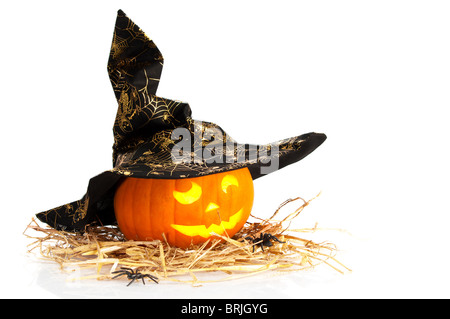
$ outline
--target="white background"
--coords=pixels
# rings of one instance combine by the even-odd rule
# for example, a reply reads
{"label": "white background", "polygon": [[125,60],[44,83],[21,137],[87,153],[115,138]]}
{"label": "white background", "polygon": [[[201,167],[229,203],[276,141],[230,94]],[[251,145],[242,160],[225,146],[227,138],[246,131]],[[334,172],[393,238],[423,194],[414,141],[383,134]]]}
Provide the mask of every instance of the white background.
{"label": "white background", "polygon": [[[4,298],[128,297],[159,298],[254,298],[259,297],[302,298],[449,298],[449,184],[448,109],[450,105],[450,4],[446,1],[210,1],[150,1],[15,1],[3,2],[1,25],[1,155],[2,179],[1,274],[0,296]],[[345,229],[353,235],[336,231],[320,231],[319,237],[337,244],[340,251],[336,257],[354,271],[344,276],[325,266],[306,272],[281,275],[274,273],[243,280],[194,287],[176,284],[145,285],[139,284],[124,288],[125,281],[89,281],[70,284],[54,263],[43,263],[26,253],[28,240],[21,234],[34,214],[81,198],[91,177],[111,168],[112,127],[117,107],[106,69],[116,15],[119,7],[153,39],[166,58],[158,96],[189,102],[194,119],[216,122],[239,142],[262,144],[312,131],[327,133],[328,140],[306,159],[255,181],[255,201],[253,214],[267,218],[286,198],[300,196],[309,199],[321,192],[297,221],[299,227],[311,227],[316,221],[320,227]]]}

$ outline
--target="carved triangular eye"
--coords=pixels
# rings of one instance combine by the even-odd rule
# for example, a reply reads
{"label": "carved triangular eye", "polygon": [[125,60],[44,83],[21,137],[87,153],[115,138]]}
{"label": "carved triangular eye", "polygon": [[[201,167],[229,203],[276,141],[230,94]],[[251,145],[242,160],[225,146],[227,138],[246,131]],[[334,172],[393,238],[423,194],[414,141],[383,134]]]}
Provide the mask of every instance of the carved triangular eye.
{"label": "carved triangular eye", "polygon": [[174,190],[173,193],[174,198],[180,203],[186,205],[191,204],[199,200],[202,195],[202,188],[197,183],[193,182],[191,182],[191,187],[188,191],[184,192],[181,192]]}
{"label": "carved triangular eye", "polygon": [[213,202],[210,202],[205,210],[205,212],[210,212],[219,208],[220,208],[220,206]]}
{"label": "carved triangular eye", "polygon": [[233,175],[226,175],[222,180],[221,185],[222,191],[226,193],[227,193],[227,188],[232,185],[239,187],[239,184],[237,178]]}

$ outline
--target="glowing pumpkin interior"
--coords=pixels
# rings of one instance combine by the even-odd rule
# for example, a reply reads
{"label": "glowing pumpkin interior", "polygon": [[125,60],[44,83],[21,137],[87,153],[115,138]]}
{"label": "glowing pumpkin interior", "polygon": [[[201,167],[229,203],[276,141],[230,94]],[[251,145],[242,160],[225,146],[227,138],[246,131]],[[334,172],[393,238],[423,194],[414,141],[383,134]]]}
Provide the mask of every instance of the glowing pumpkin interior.
{"label": "glowing pumpkin interior", "polygon": [[188,247],[192,244],[200,244],[211,238],[214,233],[231,237],[242,228],[249,216],[252,208],[254,194],[252,178],[247,168],[199,177],[183,179],[148,179],[127,177],[120,185],[116,191],[114,203],[116,218],[120,229],[128,240],[166,240],[171,245],[183,248]]}

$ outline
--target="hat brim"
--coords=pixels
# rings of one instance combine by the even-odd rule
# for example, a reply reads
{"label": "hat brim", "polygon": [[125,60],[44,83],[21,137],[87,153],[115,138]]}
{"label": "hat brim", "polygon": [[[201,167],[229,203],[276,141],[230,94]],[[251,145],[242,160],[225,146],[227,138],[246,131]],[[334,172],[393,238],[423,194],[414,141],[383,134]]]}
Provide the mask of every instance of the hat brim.
{"label": "hat brim", "polygon": [[313,132],[263,145],[257,145],[221,142],[222,144],[212,146],[211,150],[207,149],[211,144],[196,147],[195,143],[189,145],[190,149],[187,154],[177,159],[173,147],[169,141],[155,139],[145,142],[136,149],[120,156],[115,167],[112,171],[125,176],[132,176],[142,178],[171,179],[190,178],[213,174],[248,167],[253,179],[266,175],[302,159],[312,152],[326,140],[326,134]]}
{"label": "hat brim", "polygon": [[[169,149],[160,149],[155,141],[144,143],[134,151],[132,155],[128,154],[128,160],[90,179],[87,191],[82,199],[36,214],[38,219],[56,229],[70,231],[84,231],[87,225],[96,222],[105,225],[116,223],[113,202],[115,190],[121,179],[127,177],[169,179],[192,178],[234,170],[246,167],[250,172],[253,179],[259,178],[300,160],[307,156],[326,140],[326,135],[321,133],[309,133],[264,145],[234,144],[233,154],[245,154],[244,160],[229,163],[225,162],[208,162],[205,158],[203,163],[196,161],[179,163],[175,161]],[[262,156],[251,156],[250,152],[255,149],[261,151]]]}

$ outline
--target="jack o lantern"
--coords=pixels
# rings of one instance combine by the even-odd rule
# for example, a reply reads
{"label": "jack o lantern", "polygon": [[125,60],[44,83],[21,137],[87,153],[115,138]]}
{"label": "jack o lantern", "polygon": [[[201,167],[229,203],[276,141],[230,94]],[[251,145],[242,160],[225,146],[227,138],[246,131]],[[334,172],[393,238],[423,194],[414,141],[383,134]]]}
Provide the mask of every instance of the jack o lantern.
{"label": "jack o lantern", "polygon": [[199,244],[203,243],[212,237],[214,233],[231,237],[242,228],[250,214],[253,203],[253,180],[247,167],[237,170],[192,178],[178,179],[125,178],[116,191],[114,200],[115,215],[120,229],[128,240],[162,240],[166,239],[170,245],[186,248],[193,244]]}

